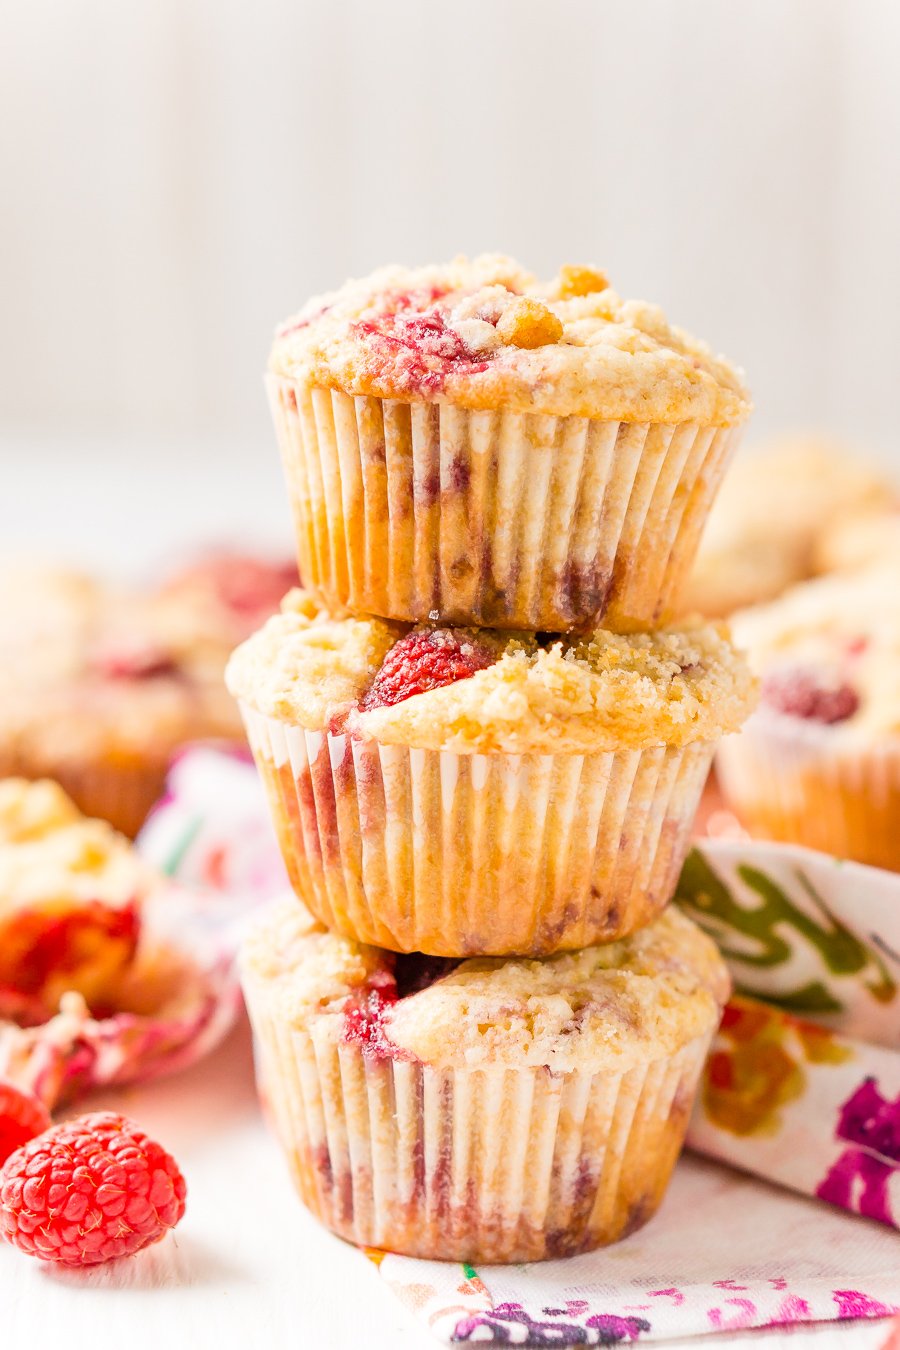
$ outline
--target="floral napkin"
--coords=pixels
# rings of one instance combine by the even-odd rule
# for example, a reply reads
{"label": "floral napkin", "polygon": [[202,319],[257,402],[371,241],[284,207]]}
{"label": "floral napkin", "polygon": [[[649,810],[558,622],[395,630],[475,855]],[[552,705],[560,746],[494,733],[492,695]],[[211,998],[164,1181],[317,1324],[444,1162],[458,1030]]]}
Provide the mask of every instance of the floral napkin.
{"label": "floral napkin", "polygon": [[[562,1261],[486,1269],[368,1252],[397,1296],[445,1342],[532,1345],[612,1345],[758,1327],[890,1316],[900,1304],[900,1065],[900,877],[789,846],[742,840],[703,839],[688,857],[676,898],[719,941],[739,991],[726,1010],[688,1139],[696,1154],[682,1159],[662,1211],[646,1228],[615,1247]],[[189,752],[175,765],[167,795],[140,840],[146,854],[185,885],[219,897],[223,913],[238,921],[249,903],[283,891],[286,881],[254,770],[242,757],[202,749]],[[701,1153],[731,1165],[728,1169],[695,1156]]]}

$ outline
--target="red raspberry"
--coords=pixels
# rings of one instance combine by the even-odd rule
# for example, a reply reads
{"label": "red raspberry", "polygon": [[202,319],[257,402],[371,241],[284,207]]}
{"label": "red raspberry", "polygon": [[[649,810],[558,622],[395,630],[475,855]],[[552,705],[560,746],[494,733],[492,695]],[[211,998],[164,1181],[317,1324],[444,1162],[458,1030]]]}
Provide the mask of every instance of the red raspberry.
{"label": "red raspberry", "polygon": [[440,393],[449,374],[461,369],[470,374],[478,374],[488,369],[489,361],[469,348],[457,331],[449,326],[441,308],[418,312],[401,306],[397,312],[388,312],[354,323],[351,330],[354,335],[369,343],[376,360],[392,369],[394,378],[401,386],[416,392]]}
{"label": "red raspberry", "polygon": [[386,972],[376,972],[365,987],[359,990],[344,1012],[343,1038],[345,1042],[358,1044],[367,1059],[404,1058],[404,1053],[391,1042],[384,1024],[385,1013],[397,1002],[398,994],[393,976]]}
{"label": "red raspberry", "polygon": [[185,1209],[186,1184],[174,1159],[126,1118],[113,1112],[98,1112],[61,1124],[32,1140],[10,1157],[0,1173],[0,1231],[14,1245],[38,1258],[70,1266],[91,1265],[130,1255],[157,1241],[180,1221]]}
{"label": "red raspberry", "polygon": [[787,715],[831,725],[847,719],[856,712],[860,704],[859,696],[848,683],[826,683],[816,672],[800,668],[794,668],[774,672],[764,679],[762,693],[763,701],[777,711]]}
{"label": "red raspberry", "polygon": [[33,1138],[51,1127],[52,1122],[48,1111],[39,1099],[19,1088],[3,1078],[0,1082],[0,1167],[16,1151]]}
{"label": "red raspberry", "polygon": [[395,704],[413,696],[472,676],[477,672],[495,663],[494,654],[470,640],[465,635],[446,629],[413,631],[390,648],[373,683],[359,705],[363,711]]}

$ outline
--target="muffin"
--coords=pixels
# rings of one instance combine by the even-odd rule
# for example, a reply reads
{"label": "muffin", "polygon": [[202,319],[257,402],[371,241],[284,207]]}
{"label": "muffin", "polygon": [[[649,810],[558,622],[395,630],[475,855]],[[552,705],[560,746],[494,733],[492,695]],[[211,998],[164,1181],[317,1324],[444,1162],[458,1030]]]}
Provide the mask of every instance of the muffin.
{"label": "muffin", "polygon": [[135,957],[140,926],[139,908],[150,877],[124,840],[104,822],[84,819],[56,783],[9,779],[0,781],[0,1016],[26,1025],[43,1021],[57,1010],[62,994],[76,991],[92,1008],[100,1008]]}
{"label": "muffin", "polygon": [[509,258],[491,255],[413,270],[391,266],[316,299],[277,331],[270,359],[268,385],[295,521],[301,576],[328,606],[416,623],[438,616],[445,622],[532,630],[647,629],[663,621],[676,605],[708,511],[751,403],[736,369],[669,323],[657,307],[618,298],[600,271],[567,265],[554,282],[543,285]]}
{"label": "muffin", "polygon": [[882,562],[893,562],[900,575],[900,501],[892,508],[874,509],[843,516],[832,524],[817,540],[814,557],[815,571],[820,574],[836,571],[851,571]]}
{"label": "muffin", "polygon": [[[246,621],[233,614],[223,601],[199,597],[197,585],[160,592],[116,589],[91,578],[60,570],[11,568],[0,576],[0,775],[56,778],[86,814],[102,817],[127,834],[134,835],[162,791],[171,756],[186,742],[205,739],[243,740],[240,720],[223,684],[224,665],[234,644],[247,634]],[[278,603],[270,594],[266,611]],[[251,614],[255,621],[264,612],[257,608]]]}
{"label": "muffin", "polygon": [[771,604],[735,616],[735,635],[762,676],[761,706],[740,734],[723,740],[717,762],[719,782],[728,801],[753,834],[797,842],[844,857],[886,868],[900,869],[900,575],[892,564],[805,582]]}
{"label": "muffin", "polygon": [[242,979],[255,1034],[259,1085],[301,1198],[322,1222],[349,1241],[425,1258],[479,1262],[527,1261],[574,1254],[624,1237],[647,1221],[658,1207],[682,1143],[703,1061],[728,991],[727,972],[712,942],[674,908],[625,941],[540,960],[487,959],[448,961],[384,952],[330,933],[295,902],[272,911],[244,946]]}
{"label": "muffin", "polygon": [[227,670],[227,685],[240,702],[253,751],[268,792],[281,846],[296,893],[319,920],[351,938],[394,950],[450,956],[519,953],[537,955],[619,938],[649,921],[670,898],[683,860],[690,826],[718,735],[738,727],[754,701],[754,680],[721,631],[711,626],[625,637],[599,631],[579,639],[431,625],[411,627],[379,620],[332,616],[299,590],[286,599],[283,611],[236,651]]}
{"label": "muffin", "polygon": [[734,610],[773,599],[792,585],[822,569],[819,555],[820,541],[841,521],[887,507],[898,493],[884,472],[847,450],[808,436],[781,439],[754,455],[739,458],[730,471],[712,511],[683,600],[684,612],[698,611],[709,617],[729,616]]}
{"label": "muffin", "polygon": [[193,633],[207,633],[211,640],[230,650],[247,637],[278,609],[282,597],[299,582],[296,563],[283,559],[267,559],[246,553],[218,550],[193,561],[171,575],[154,594],[154,608],[165,613],[173,626],[190,624]]}

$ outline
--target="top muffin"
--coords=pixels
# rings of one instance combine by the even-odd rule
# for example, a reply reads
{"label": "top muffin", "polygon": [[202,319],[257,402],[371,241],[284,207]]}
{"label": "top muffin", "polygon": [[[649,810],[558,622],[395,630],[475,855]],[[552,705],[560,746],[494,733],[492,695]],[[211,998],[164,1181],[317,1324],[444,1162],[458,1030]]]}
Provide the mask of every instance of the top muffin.
{"label": "top muffin", "polygon": [[668,323],[660,308],[640,301],[624,301],[611,289],[604,273],[589,267],[564,266],[555,281],[542,283],[511,259],[497,254],[414,269],[390,266],[314,299],[277,331],[270,359],[272,373],[355,394],[402,400],[447,400],[469,409],[507,408],[513,411],[672,424],[693,421],[712,426],[731,426],[745,419],[751,406],[740,372],[706,346]]}

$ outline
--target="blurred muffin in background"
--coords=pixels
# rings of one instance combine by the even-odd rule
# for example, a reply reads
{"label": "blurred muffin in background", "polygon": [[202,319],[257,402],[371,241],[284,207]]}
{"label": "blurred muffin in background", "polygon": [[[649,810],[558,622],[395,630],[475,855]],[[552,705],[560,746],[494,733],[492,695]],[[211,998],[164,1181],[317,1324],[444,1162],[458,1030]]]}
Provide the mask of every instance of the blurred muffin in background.
{"label": "blurred muffin in background", "polygon": [[277,604],[283,589],[297,576],[294,571],[243,557],[234,558],[235,581],[224,580],[232,561],[219,554],[214,560],[190,568],[156,591],[112,587],[90,577],[60,569],[9,567],[0,574],[0,775],[56,779],[85,814],[106,819],[125,834],[134,835],[162,791],[169,761],[186,742],[211,739],[244,740],[240,719],[223,683],[224,666],[234,645]]}
{"label": "blurred muffin in background", "polygon": [[727,477],[711,513],[685,597],[685,612],[698,611],[709,617],[723,617],[738,609],[775,598],[790,586],[823,569],[818,545],[838,523],[889,510],[900,498],[900,490],[881,469],[851,452],[814,437],[793,437],[775,442],[758,453],[739,459]]}
{"label": "blurred muffin in background", "polygon": [[244,640],[278,609],[281,599],[299,580],[296,564],[291,560],[270,561],[252,555],[219,550],[194,562],[172,575],[157,593],[155,608],[169,614],[172,624],[180,618],[191,624],[194,633],[202,629],[233,646]]}
{"label": "blurred muffin in background", "polygon": [[149,888],[150,874],[126,841],[105,822],[85,819],[58,785],[47,781],[29,783],[21,779],[0,780],[0,1016],[27,1025],[44,1021],[57,1011],[62,996],[72,991],[81,995],[92,1009],[102,1009],[136,954],[140,926],[140,906]]}
{"label": "blurred muffin in background", "polygon": [[900,871],[900,567],[895,559],[854,572],[831,575],[799,584],[774,602],[734,615],[734,641],[747,649],[752,666],[762,677],[762,702],[740,733],[723,739],[716,758],[718,781],[727,802],[754,835],[797,842],[843,857]]}
{"label": "blurred muffin in background", "polygon": [[870,510],[838,519],[817,540],[814,556],[814,568],[817,573],[851,570],[893,560],[900,578],[900,492],[898,498],[890,507]]}

